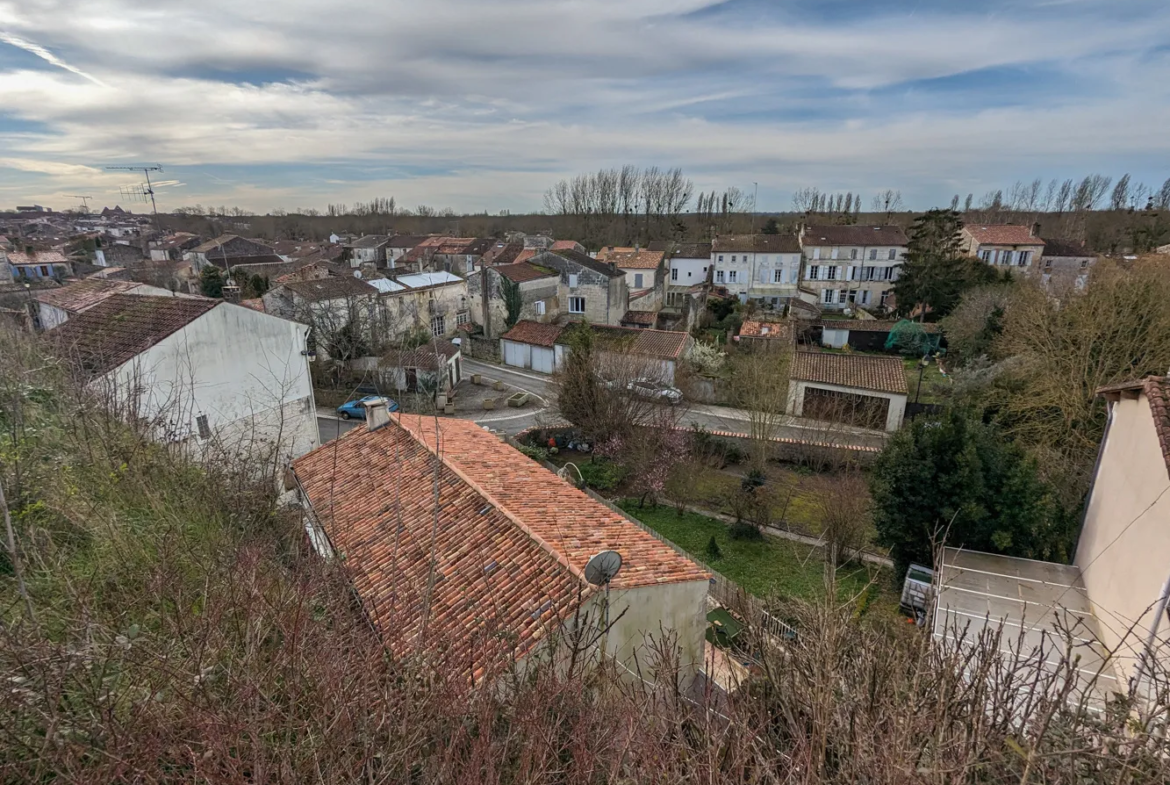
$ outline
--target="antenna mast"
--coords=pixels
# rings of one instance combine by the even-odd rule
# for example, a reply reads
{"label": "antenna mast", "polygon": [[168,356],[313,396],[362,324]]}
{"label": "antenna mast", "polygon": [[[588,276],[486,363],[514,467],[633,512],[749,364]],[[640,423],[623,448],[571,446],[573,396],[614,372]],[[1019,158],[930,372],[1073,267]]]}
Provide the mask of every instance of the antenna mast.
{"label": "antenna mast", "polygon": [[129,188],[121,189],[122,194],[129,198],[140,199],[144,202],[148,196],[152,207],[152,212],[156,228],[160,235],[162,234],[161,226],[159,222],[153,187],[150,178],[150,172],[163,172],[162,166],[156,164],[152,166],[131,166],[113,165],[104,167],[108,170],[133,171],[142,171],[147,184]]}
{"label": "antenna mast", "polygon": [[83,205],[82,209],[84,213],[89,213],[88,206],[88,200],[94,198],[90,196],[74,195],[66,195],[71,198],[78,199],[82,201]]}

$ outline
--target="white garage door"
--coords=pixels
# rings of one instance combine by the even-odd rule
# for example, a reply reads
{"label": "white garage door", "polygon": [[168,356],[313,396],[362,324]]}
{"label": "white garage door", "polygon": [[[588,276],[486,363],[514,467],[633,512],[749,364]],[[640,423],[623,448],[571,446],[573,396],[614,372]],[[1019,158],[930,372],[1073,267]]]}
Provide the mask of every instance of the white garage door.
{"label": "white garage door", "polygon": [[504,361],[506,365],[517,367],[525,368],[529,367],[529,347],[527,344],[517,343],[510,341],[503,341],[504,351]]}
{"label": "white garage door", "polygon": [[531,353],[532,361],[532,369],[536,371],[549,374],[553,373],[554,367],[554,349],[545,347],[532,347]]}

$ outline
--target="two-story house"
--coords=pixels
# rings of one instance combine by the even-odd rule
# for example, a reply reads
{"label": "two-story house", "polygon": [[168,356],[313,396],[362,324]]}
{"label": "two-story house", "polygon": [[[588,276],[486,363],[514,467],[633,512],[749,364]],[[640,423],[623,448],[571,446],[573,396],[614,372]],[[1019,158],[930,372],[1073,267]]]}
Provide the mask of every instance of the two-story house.
{"label": "two-story house", "polygon": [[732,235],[717,237],[712,244],[713,284],[717,287],[724,287],[743,301],[754,298],[777,309],[798,295],[801,258],[801,249],[797,236],[790,234],[756,234],[752,235]]}
{"label": "two-story house", "polygon": [[976,257],[990,265],[1018,270],[1028,271],[1040,259],[1044,252],[1044,240],[1036,235],[1035,228],[1019,225],[971,225],[962,227],[962,250],[970,256]]}
{"label": "two-story house", "polygon": [[643,312],[657,312],[663,306],[665,291],[665,283],[664,252],[636,247],[631,248],[615,247],[601,249],[596,258],[600,261],[615,265],[626,277],[626,285],[630,293],[630,309]]}
{"label": "two-story house", "polygon": [[855,305],[865,308],[884,308],[905,256],[908,240],[903,230],[895,226],[808,226],[803,229],[800,236],[804,261],[803,286],[816,292],[818,301],[824,309],[844,309]]}
{"label": "two-story house", "polygon": [[446,271],[465,276],[476,270],[482,263],[483,257],[494,249],[496,242],[493,238],[446,238],[444,243],[437,248],[432,261],[432,265],[434,269]]}
{"label": "two-story house", "polygon": [[574,321],[587,321],[594,324],[619,325],[629,306],[629,291],[626,281],[626,273],[618,269],[616,265],[603,262],[573,250],[540,251],[528,261],[532,265],[554,269],[560,274],[558,297],[567,318]]}
{"label": "two-story house", "polygon": [[390,237],[382,235],[366,235],[344,246],[348,253],[350,266],[356,268],[365,263],[377,267],[386,267],[387,249]]}
{"label": "two-story house", "polygon": [[1038,265],[1044,285],[1053,288],[1064,288],[1070,286],[1080,290],[1084,287],[1097,257],[1085,247],[1084,242],[1058,239],[1044,240],[1044,250]]}
{"label": "two-story house", "polygon": [[184,259],[194,262],[197,273],[210,264],[227,267],[233,264],[233,260],[239,257],[271,257],[275,255],[271,246],[231,234],[225,234],[195,247],[184,255]]}
{"label": "two-story house", "polygon": [[666,289],[665,306],[670,307],[680,307],[693,287],[709,283],[710,279],[712,243],[678,243],[671,241],[650,242],[648,249],[665,252]]}
{"label": "two-story house", "polygon": [[[559,294],[561,274],[553,268],[522,262],[507,265],[484,266],[467,277],[468,296],[472,321],[482,327],[487,338],[494,337],[506,330],[509,298],[514,297],[519,309],[515,319],[544,323],[555,320],[562,312]],[[487,289],[486,304],[484,298],[485,280]]]}

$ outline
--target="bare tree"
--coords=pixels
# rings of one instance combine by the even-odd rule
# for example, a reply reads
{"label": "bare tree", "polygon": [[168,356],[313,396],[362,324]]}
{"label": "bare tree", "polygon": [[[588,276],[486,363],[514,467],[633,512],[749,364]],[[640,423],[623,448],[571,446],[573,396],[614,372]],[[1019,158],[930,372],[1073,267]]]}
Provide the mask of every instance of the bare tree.
{"label": "bare tree", "polygon": [[1129,203],[1130,175],[1127,173],[1120,177],[1117,181],[1112,192],[1109,208],[1116,211],[1125,209]]}
{"label": "bare tree", "polygon": [[772,448],[772,440],[785,419],[788,399],[789,377],[793,346],[776,341],[776,348],[741,351],[731,358],[731,394],[737,406],[745,410],[748,418],[748,428],[753,448],[753,464],[758,470],[763,468]]}
{"label": "bare tree", "polygon": [[1159,209],[1170,209],[1170,178],[1168,178],[1162,185],[1155,198],[1156,204]]}
{"label": "bare tree", "polygon": [[829,552],[829,560],[837,564],[843,564],[857,557],[868,543],[873,527],[872,520],[871,501],[866,480],[859,470],[851,467],[830,477],[817,498],[817,504],[823,529],[821,535]]}
{"label": "bare tree", "polygon": [[874,197],[872,201],[871,206],[873,212],[886,212],[886,220],[889,220],[893,212],[901,211],[903,205],[902,196],[900,190],[890,189],[886,189]]}

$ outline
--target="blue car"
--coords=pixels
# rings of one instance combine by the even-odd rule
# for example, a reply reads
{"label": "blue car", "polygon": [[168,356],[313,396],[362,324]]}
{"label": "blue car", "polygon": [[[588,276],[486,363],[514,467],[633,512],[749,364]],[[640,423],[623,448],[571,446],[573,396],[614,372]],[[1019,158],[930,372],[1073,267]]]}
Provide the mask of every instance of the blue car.
{"label": "blue car", "polygon": [[375,395],[371,395],[354,401],[350,401],[338,407],[336,411],[339,417],[344,420],[353,419],[360,419],[364,420],[366,416],[366,410],[362,403],[382,400],[386,401],[388,412],[395,412],[399,410],[399,406],[394,400]]}

